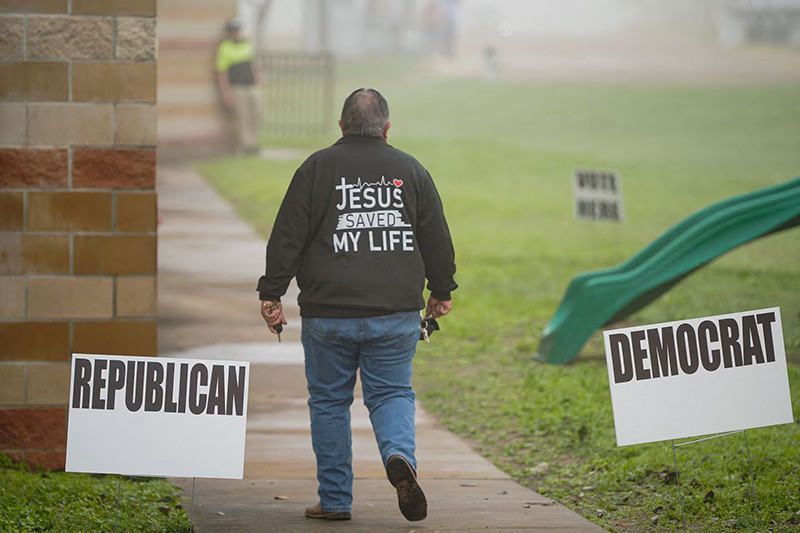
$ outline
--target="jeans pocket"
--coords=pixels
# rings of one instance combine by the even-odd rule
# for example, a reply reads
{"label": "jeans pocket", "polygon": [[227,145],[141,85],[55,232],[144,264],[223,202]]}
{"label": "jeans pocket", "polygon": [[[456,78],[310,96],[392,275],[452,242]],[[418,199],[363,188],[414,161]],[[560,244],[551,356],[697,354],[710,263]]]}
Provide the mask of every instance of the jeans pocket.
{"label": "jeans pocket", "polygon": [[419,339],[420,333],[420,318],[418,312],[402,312],[380,317],[383,330],[383,340],[387,347],[391,347],[400,350],[406,350],[415,346]]}
{"label": "jeans pocket", "polygon": [[302,325],[312,337],[321,342],[327,343],[331,343],[335,341],[339,335],[339,331],[343,320],[335,318],[303,318]]}

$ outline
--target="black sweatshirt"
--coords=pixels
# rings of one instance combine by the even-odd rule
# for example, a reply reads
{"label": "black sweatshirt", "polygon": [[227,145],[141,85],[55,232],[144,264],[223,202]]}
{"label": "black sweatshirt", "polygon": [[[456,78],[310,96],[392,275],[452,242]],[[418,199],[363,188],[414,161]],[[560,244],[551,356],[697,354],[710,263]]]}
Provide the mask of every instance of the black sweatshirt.
{"label": "black sweatshirt", "polygon": [[303,317],[366,317],[425,308],[422,293],[426,277],[431,295],[440,300],[451,300],[450,292],[456,289],[454,251],[439,195],[427,170],[413,157],[392,147],[380,138],[346,135],[332,146],[312,154],[297,170],[289,186],[275,221],[266,251],[266,273],[258,282],[259,299],[275,301],[284,295],[292,278],[296,276],[300,292],[298,302]]}

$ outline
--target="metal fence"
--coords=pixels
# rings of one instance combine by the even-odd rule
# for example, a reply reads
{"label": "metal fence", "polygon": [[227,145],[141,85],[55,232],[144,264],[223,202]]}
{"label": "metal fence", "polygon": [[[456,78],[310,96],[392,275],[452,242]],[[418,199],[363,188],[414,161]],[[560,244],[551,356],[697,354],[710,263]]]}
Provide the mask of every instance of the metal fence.
{"label": "metal fence", "polygon": [[335,122],[332,114],[334,83],[334,72],[333,59],[330,54],[283,53],[267,53],[260,56],[260,64],[263,80],[263,93],[264,114],[262,124],[264,134],[271,137],[298,137],[328,133]]}

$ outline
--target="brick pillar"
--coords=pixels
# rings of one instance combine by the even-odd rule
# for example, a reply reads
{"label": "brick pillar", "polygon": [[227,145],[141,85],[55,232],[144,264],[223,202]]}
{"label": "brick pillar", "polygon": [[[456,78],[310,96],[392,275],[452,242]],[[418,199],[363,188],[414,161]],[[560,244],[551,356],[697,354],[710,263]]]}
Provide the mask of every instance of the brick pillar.
{"label": "brick pillar", "polygon": [[230,148],[228,126],[217,96],[214,62],[217,46],[222,37],[225,22],[237,16],[237,0],[159,0],[158,5],[160,25],[158,74],[159,84],[159,150],[163,158],[227,153]]}
{"label": "brick pillar", "polygon": [[72,352],[156,355],[156,141],[156,0],[0,0],[0,452],[51,469],[64,468],[70,359]]}

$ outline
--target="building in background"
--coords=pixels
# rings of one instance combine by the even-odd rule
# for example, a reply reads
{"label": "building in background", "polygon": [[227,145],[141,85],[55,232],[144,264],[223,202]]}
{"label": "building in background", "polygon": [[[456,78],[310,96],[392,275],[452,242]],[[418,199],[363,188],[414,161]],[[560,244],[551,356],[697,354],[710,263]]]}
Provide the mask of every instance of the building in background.
{"label": "building in background", "polygon": [[156,252],[157,201],[156,192],[156,0],[119,1],[81,0],[0,0],[0,450],[13,458],[47,468],[64,468],[71,353],[157,355]]}

